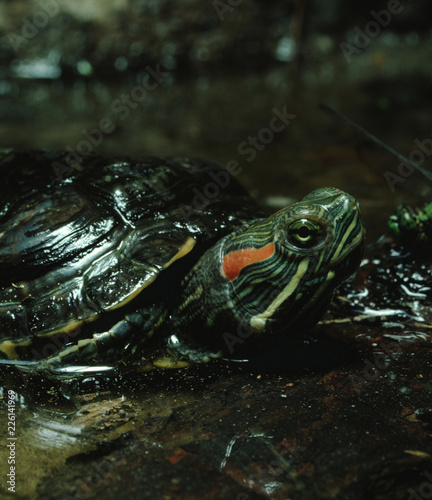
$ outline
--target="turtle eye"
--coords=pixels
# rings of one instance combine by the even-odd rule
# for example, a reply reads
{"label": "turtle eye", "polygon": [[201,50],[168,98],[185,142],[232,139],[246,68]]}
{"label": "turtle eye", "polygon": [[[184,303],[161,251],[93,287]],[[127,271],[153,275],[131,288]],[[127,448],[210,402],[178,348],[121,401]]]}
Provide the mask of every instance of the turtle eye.
{"label": "turtle eye", "polygon": [[323,226],[314,221],[307,219],[299,219],[289,224],[287,231],[288,241],[297,247],[306,248],[310,248],[323,240],[325,236],[325,230]]}

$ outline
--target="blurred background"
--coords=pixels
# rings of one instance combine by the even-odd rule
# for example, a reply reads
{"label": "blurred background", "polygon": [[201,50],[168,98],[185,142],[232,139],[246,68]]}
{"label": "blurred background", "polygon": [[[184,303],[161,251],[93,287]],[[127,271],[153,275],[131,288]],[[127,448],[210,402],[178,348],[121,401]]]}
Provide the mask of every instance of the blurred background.
{"label": "blurred background", "polygon": [[[133,155],[180,155],[206,158],[223,164],[236,159],[243,168],[238,180],[262,202],[274,210],[320,186],[336,185],[359,198],[366,219],[369,241],[385,231],[387,217],[399,202],[418,204],[431,197],[430,184],[418,174],[402,177],[398,173],[398,160],[370,145],[350,128],[318,108],[320,102],[330,104],[406,155],[432,134],[431,107],[432,44],[430,23],[432,4],[426,0],[354,1],[272,0],[112,0],[3,0],[0,4],[0,147],[42,148]],[[391,190],[384,173],[399,175]],[[429,153],[424,154],[424,165],[430,164]]]}

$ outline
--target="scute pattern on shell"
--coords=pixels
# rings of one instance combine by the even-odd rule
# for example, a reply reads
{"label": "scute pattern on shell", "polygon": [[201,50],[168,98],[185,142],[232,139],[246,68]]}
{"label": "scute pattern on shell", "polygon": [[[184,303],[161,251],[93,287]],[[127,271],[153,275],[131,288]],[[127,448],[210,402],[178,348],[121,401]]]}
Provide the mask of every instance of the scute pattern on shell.
{"label": "scute pattern on shell", "polygon": [[[231,177],[228,184],[204,204],[191,204],[191,193],[202,192],[215,178],[208,174],[221,172],[222,168],[210,162],[180,158],[144,157],[132,160],[128,158],[112,158],[90,155],[61,179],[57,177],[52,165],[56,162],[67,166],[67,152],[1,150],[0,155],[0,282],[0,341],[7,340],[24,344],[29,337],[46,336],[96,321],[107,312],[122,307],[153,282],[159,287],[158,276],[188,238],[193,237],[197,244],[191,266],[209,244],[254,217],[262,215],[253,199]],[[171,283],[174,287],[182,278],[186,268],[178,276],[173,274]],[[168,286],[166,280],[160,286]]]}

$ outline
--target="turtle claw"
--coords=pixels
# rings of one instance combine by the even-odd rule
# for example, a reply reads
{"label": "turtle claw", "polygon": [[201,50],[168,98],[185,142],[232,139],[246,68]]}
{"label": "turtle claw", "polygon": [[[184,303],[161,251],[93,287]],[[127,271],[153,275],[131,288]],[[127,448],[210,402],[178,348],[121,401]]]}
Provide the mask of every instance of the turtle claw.
{"label": "turtle claw", "polygon": [[173,358],[180,358],[179,361],[186,361],[195,364],[206,363],[213,359],[217,359],[222,357],[223,353],[221,350],[217,351],[208,350],[201,347],[191,346],[180,341],[177,335],[173,334],[168,338],[167,345],[167,349],[173,356]]}

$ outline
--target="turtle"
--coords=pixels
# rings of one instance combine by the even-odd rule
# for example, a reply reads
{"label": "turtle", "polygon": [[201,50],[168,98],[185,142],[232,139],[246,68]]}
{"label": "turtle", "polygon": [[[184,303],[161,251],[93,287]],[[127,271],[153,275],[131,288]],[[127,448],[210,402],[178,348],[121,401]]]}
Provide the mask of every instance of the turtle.
{"label": "turtle", "polygon": [[[101,156],[92,152],[72,163],[70,152],[59,151],[3,149],[0,155],[0,363],[25,369],[78,376],[90,370],[100,373],[105,369],[130,369],[179,368],[218,359],[246,360],[259,355],[264,346],[312,327],[326,310],[335,287],[358,269],[361,260],[365,230],[358,203],[353,197],[337,188],[318,188],[302,199],[272,214],[262,208],[235,179],[238,170],[224,168],[210,161],[175,157],[152,157]],[[67,175],[56,175],[56,168],[68,164]]]}

